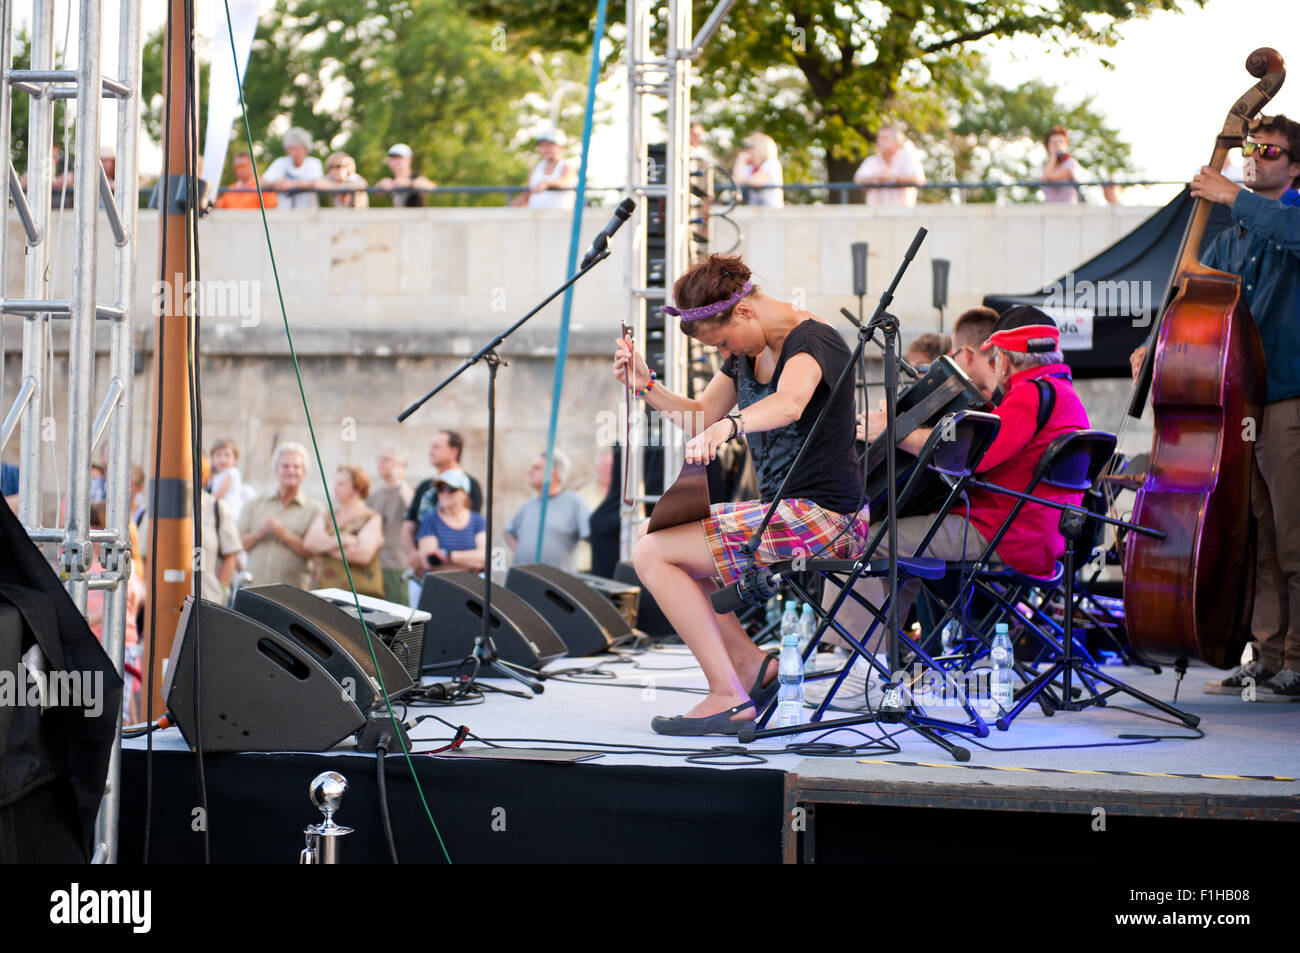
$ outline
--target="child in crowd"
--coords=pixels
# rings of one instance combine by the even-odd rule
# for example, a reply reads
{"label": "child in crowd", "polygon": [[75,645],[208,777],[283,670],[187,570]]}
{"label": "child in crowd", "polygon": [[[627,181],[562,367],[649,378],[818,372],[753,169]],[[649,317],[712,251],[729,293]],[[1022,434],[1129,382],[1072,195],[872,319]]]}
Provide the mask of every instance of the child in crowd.
{"label": "child in crowd", "polygon": [[216,500],[224,500],[232,518],[237,520],[244,504],[247,500],[256,495],[254,490],[243,483],[238,465],[239,450],[233,438],[220,438],[212,447],[211,454],[213,477],[208,490]]}

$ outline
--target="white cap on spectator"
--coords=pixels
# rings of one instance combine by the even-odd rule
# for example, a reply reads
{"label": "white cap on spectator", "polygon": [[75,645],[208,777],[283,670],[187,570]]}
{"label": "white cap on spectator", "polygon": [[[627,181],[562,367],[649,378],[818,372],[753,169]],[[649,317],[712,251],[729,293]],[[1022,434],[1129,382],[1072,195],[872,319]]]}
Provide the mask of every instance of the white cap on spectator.
{"label": "white cap on spectator", "polygon": [[567,138],[562,130],[546,130],[537,136],[537,143],[550,142],[562,146],[567,143]]}
{"label": "white cap on spectator", "polygon": [[115,158],[115,151],[112,145],[103,145],[100,150],[100,159],[111,159]]}
{"label": "white cap on spectator", "polygon": [[388,156],[399,156],[409,158],[413,158],[413,152],[409,145],[402,143],[397,143],[390,147],[387,153]]}

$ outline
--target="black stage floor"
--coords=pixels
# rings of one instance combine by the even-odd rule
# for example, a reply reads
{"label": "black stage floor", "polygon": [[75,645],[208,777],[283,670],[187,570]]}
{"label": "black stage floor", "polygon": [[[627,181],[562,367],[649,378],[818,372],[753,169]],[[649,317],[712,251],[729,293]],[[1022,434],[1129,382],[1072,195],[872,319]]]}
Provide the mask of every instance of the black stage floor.
{"label": "black stage floor", "polygon": [[[1194,665],[1180,689],[1179,706],[1201,717],[1200,732],[1148,717],[1145,706],[1116,697],[1106,708],[1046,716],[1031,707],[1009,729],[982,739],[955,739],[973,752],[963,765],[914,733],[873,724],[817,740],[864,747],[857,751],[786,750],[789,739],[766,739],[742,747],[729,738],[665,739],[648,729],[652,715],[680,713],[693,705],[704,679],[683,647],[657,649],[626,659],[560,659],[550,672],[600,665],[600,676],[551,678],[543,695],[531,700],[490,693],[480,705],[411,708],[407,715],[433,714],[504,747],[601,753],[581,764],[417,754],[412,760],[428,811],[402,758],[388,758],[386,774],[395,839],[402,862],[443,862],[444,854],[428,815],[435,821],[447,854],[456,862],[923,862],[1004,844],[1008,861],[1114,861],[1117,850],[1166,861],[1204,858],[1207,843],[1232,843],[1247,823],[1268,824],[1267,842],[1276,849],[1300,845],[1300,751],[1300,706],[1203,693],[1202,684],[1217,673]],[[212,861],[295,863],[305,825],[320,819],[307,797],[308,782],[321,770],[339,770],[351,786],[338,820],[357,831],[344,840],[344,862],[386,862],[373,756],[336,748],[333,752],[211,755],[204,758]],[[151,862],[194,862],[201,859],[196,761],[174,729],[153,736]],[[120,857],[126,864],[143,859],[146,745],[138,739],[126,744]],[[1174,674],[1118,667],[1121,677],[1161,700],[1173,698]],[[454,731],[430,717],[412,731],[416,753],[441,746]]]}

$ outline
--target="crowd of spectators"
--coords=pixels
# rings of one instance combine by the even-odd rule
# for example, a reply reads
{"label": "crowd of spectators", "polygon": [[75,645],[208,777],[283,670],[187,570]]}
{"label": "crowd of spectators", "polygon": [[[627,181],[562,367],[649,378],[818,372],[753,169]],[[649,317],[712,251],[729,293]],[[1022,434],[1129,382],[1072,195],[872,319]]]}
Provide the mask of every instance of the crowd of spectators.
{"label": "crowd of spectators", "polygon": [[[414,606],[425,573],[448,570],[484,571],[488,555],[484,495],[479,481],[461,468],[464,438],[454,430],[437,430],[427,448],[432,474],[413,487],[407,476],[407,454],[392,442],[380,446],[373,472],[349,463],[336,468],[331,486],[333,512],[303,489],[312,457],[305,446],[292,442],[279,443],[272,459],[273,487],[251,488],[241,473],[239,448],[232,438],[220,438],[202,458],[202,596],[226,604],[238,586],[282,583],[304,588],[347,588],[349,571],[358,592]],[[504,537],[513,559],[523,563],[540,561],[571,571],[578,569],[579,543],[590,538],[588,501],[565,487],[571,470],[568,457],[557,448],[539,557],[538,537],[545,453],[532,460],[527,479],[534,496],[506,520]],[[131,467],[131,527],[145,543],[132,546],[147,568],[149,532],[147,483],[142,467]],[[5,464],[3,490],[16,507],[18,468]],[[609,485],[608,451],[597,465],[600,495]],[[103,472],[102,465],[92,465],[92,495]],[[92,505],[104,509],[103,493]],[[343,545],[341,558],[335,525]]]}

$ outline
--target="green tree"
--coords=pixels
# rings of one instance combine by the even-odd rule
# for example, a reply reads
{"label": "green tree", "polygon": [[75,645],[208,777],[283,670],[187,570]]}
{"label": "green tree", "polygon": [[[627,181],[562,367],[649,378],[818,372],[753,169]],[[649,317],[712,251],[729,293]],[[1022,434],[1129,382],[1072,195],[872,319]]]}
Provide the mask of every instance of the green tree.
{"label": "green tree", "polygon": [[[705,117],[734,129],[737,141],[751,130],[763,130],[777,141],[790,180],[816,169],[833,181],[848,181],[873,142],[876,130],[885,120],[901,121],[922,140],[944,138],[956,111],[979,98],[980,42],[994,38],[1017,38],[1040,42],[1065,54],[1090,44],[1113,45],[1123,22],[1180,7],[1178,0],[1062,0],[1050,5],[1006,0],[754,0],[736,5],[700,58],[701,81],[694,94]],[[544,33],[555,46],[572,45],[585,29],[592,12],[590,0],[472,0],[468,6],[478,16],[501,20],[511,29]]]}
{"label": "green tree", "polygon": [[[970,97],[953,111],[957,121],[927,139],[927,171],[935,180],[966,181],[1021,181],[1038,179],[1045,158],[1042,142],[1053,125],[1063,125],[1070,133],[1071,153],[1084,165],[1088,178],[1110,178],[1133,172],[1128,146],[1094,109],[1092,96],[1070,106],[1056,86],[1036,80],[1011,89],[994,84],[982,70],[969,80]],[[1025,201],[1038,199],[1038,189],[1009,189],[1012,200]],[[984,189],[967,193],[966,201],[991,201],[995,196]]]}
{"label": "green tree", "polygon": [[[21,173],[27,166],[28,160],[27,147],[30,113],[30,95],[14,89],[11,95],[11,149],[10,158],[15,168]],[[15,31],[12,64],[14,68],[23,69],[30,68],[31,58],[31,39],[29,31],[24,26]],[[62,146],[67,100],[56,100],[54,106],[54,140]],[[75,124],[68,123],[68,153],[75,142]],[[62,58],[56,53],[55,68],[62,68]]]}
{"label": "green tree", "polygon": [[[321,153],[342,149],[355,156],[360,173],[372,182],[388,174],[383,159],[391,143],[407,142],[416,154],[417,170],[441,185],[522,183],[531,165],[530,145],[520,131],[537,124],[526,97],[540,89],[539,79],[525,59],[527,48],[512,48],[495,25],[467,16],[455,0],[279,0],[260,22],[243,85],[259,162],[281,154],[279,138],[293,125],[311,132]],[[155,36],[147,50],[146,89],[161,88],[161,41]],[[161,112],[153,112],[148,121],[150,133],[159,136]],[[232,151],[246,140],[242,124],[237,122]],[[481,198],[484,205],[501,203],[498,196]],[[229,43],[223,32],[213,42]]]}

